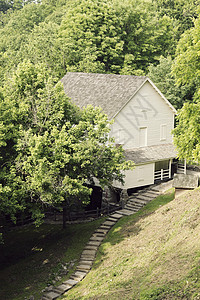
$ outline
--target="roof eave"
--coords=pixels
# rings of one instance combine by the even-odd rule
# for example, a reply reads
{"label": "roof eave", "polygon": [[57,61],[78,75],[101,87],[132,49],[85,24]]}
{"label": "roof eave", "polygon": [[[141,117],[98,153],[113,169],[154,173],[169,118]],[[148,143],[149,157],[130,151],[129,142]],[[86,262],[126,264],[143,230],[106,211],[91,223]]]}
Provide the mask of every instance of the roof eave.
{"label": "roof eave", "polygon": [[177,114],[177,111],[173,106],[165,97],[162,93],[155,85],[150,79],[151,78],[146,77],[146,79],[144,81],[137,89],[127,102],[121,107],[119,111],[112,116],[111,119],[115,118],[120,112],[131,100],[142,87],[147,81],[149,82],[162,98],[174,113],[175,114]]}

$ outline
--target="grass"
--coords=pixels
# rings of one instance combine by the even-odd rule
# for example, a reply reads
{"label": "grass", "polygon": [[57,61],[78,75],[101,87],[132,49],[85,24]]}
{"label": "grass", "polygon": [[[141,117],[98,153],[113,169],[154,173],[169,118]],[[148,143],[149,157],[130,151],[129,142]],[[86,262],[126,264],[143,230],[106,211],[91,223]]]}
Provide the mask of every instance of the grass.
{"label": "grass", "polygon": [[158,197],[137,213],[131,216],[122,218],[113,228],[109,233],[101,245],[94,265],[91,271],[85,279],[61,298],[69,300],[74,299],[90,300],[91,299],[99,299],[106,300],[115,299],[150,300],[187,299],[200,300],[200,238],[200,226],[199,222],[200,218],[200,190],[198,189],[181,196],[173,201],[174,193],[169,190],[167,194]]}
{"label": "grass", "polygon": [[68,225],[65,230],[62,229],[62,225],[57,225],[43,224],[41,227],[37,228],[33,225],[26,226],[19,229],[14,229],[8,232],[4,237],[5,242],[4,245],[0,245],[1,272],[0,273],[0,299],[5,300],[20,300],[33,295],[35,300],[40,299],[42,290],[48,285],[51,285],[56,276],[60,275],[61,268],[63,263],[68,264],[69,271],[67,275],[61,275],[62,279],[67,279],[73,271],[84,247],[94,230],[102,223],[103,219],[98,220],[87,223],[72,225]]}

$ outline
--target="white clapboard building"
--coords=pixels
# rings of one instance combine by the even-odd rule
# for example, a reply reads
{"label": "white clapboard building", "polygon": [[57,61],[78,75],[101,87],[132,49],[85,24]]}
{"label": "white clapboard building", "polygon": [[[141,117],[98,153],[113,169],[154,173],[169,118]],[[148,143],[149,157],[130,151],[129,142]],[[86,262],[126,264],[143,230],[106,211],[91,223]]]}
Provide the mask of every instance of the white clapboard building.
{"label": "white clapboard building", "polygon": [[[136,168],[125,172],[125,184],[122,189],[127,189],[154,184],[155,181],[164,179],[171,178],[172,159],[176,158],[177,154],[172,141],[172,136],[171,132],[174,127],[174,117],[176,113],[175,109],[148,77],[144,76],[119,75],[109,74],[83,73],[69,72],[61,79],[66,93],[77,106],[81,107],[89,105],[100,106],[110,119],[115,119],[111,129],[111,136],[115,137],[116,144],[123,145],[127,159],[134,161]],[[116,181],[113,186],[120,188],[123,187]]]}

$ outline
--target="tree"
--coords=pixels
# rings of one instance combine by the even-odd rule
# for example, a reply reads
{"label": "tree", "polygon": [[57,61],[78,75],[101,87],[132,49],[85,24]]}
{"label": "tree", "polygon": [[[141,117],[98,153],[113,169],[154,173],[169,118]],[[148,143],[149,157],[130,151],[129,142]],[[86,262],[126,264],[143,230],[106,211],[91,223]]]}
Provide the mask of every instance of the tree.
{"label": "tree", "polygon": [[66,66],[69,68],[79,67],[79,65],[85,58],[89,56],[91,60],[91,64],[98,62],[97,69],[105,69],[105,71],[112,70],[114,73],[123,60],[123,44],[122,35],[124,34],[122,30],[123,25],[123,21],[120,15],[116,13],[116,11],[111,3],[103,0],[90,1],[82,0],[75,3],[67,13],[61,24],[60,33],[62,43],[65,47],[65,53]]}
{"label": "tree", "polygon": [[174,74],[179,85],[193,84],[195,85],[194,98],[194,103],[185,103],[183,107],[179,112],[178,117],[178,124],[174,131],[174,141],[177,147],[180,158],[185,158],[189,161],[196,162],[200,163],[200,146],[199,142],[200,128],[199,123],[200,125],[199,115],[200,117],[200,64],[199,60],[200,42],[200,16],[195,22],[195,27],[183,34],[179,43],[177,50],[177,55],[173,69],[173,74]]}
{"label": "tree", "polygon": [[[34,218],[38,221],[42,218],[42,206],[61,206],[66,212],[66,206],[68,210],[75,199],[87,201],[90,190],[84,183],[93,181],[96,177],[101,185],[111,185],[113,180],[123,181],[121,170],[130,168],[134,164],[125,161],[122,148],[116,148],[108,136],[109,130],[109,123],[106,115],[98,108],[88,107],[81,111],[71,103],[66,95],[60,82],[55,85],[45,66],[33,64],[25,60],[18,68],[10,83],[7,82],[3,91],[3,104],[7,104],[7,113],[11,116],[5,125],[10,135],[4,142],[1,148],[2,158],[1,163],[8,166],[1,174],[2,211],[6,211],[7,200],[13,204],[12,214],[19,209],[29,209],[32,213]],[[2,104],[2,122],[6,122]],[[2,156],[7,146],[8,157]],[[8,143],[11,139],[12,143]]]}
{"label": "tree", "polygon": [[183,107],[179,112],[177,119],[178,119],[178,123],[176,127],[173,131],[174,137],[174,143],[176,144],[178,151],[178,155],[180,159],[185,159],[189,162],[198,163],[200,163],[200,145],[199,141],[200,131],[200,103],[185,103]]}
{"label": "tree", "polygon": [[31,3],[26,5],[21,9],[9,14],[8,22],[0,30],[0,74],[1,84],[4,80],[5,76],[6,75],[13,72],[16,68],[19,63],[23,61],[24,57],[24,49],[28,43],[29,37],[34,27],[38,25],[45,20],[46,16],[50,14],[52,10],[42,5],[35,3]]}
{"label": "tree", "polygon": [[152,7],[151,3],[145,1],[131,0],[126,0],[122,2],[114,1],[97,0],[93,1],[80,0],[71,5],[61,24],[60,31],[61,44],[63,45],[64,55],[67,70],[83,70],[86,64],[86,70],[90,72],[89,67],[90,65],[93,71],[96,67],[96,72],[100,72],[123,73],[127,70],[133,74],[134,70],[145,71],[150,62],[155,63],[163,52],[170,53],[173,43],[173,28],[170,18],[165,16],[159,19],[152,11]]}
{"label": "tree", "polygon": [[21,51],[23,57],[30,60],[33,64],[41,63],[45,63],[52,72],[52,76],[60,78],[65,75],[66,71],[63,60],[63,56],[62,45],[60,45],[58,37],[58,31],[59,27],[56,23],[48,22],[50,23],[42,22],[37,27],[36,25],[30,34],[27,39],[27,42],[20,51]]}
{"label": "tree", "polygon": [[176,79],[178,85],[194,84],[196,89],[195,95],[196,99],[200,100],[200,65],[199,59],[200,43],[200,15],[195,22],[195,27],[185,32],[182,36],[177,47],[176,54],[176,58],[173,67],[173,73]]}
{"label": "tree", "polygon": [[169,16],[172,20],[176,21],[175,23],[178,27],[179,31],[179,35],[181,34],[188,29],[192,27],[193,27],[193,21],[197,16],[197,10],[199,5],[199,1],[197,0],[189,0],[191,1],[185,0],[153,0],[153,4],[154,3],[156,8],[160,14],[161,16],[165,15]]}
{"label": "tree", "polygon": [[170,102],[176,109],[180,109],[183,106],[184,102],[188,101],[191,102],[193,98],[194,92],[194,86],[191,84],[180,86],[179,87],[176,83],[175,77],[172,73],[172,69],[173,61],[171,57],[170,56],[166,58],[162,57],[161,57],[158,65],[154,66],[152,63],[150,66],[148,75],[150,78],[154,83],[161,91]]}

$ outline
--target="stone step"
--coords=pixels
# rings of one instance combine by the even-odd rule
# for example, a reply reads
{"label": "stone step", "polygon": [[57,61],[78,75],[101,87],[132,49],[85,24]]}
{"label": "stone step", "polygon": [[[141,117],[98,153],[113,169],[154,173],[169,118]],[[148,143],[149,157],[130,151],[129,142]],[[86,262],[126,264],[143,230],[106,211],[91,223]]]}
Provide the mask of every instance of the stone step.
{"label": "stone step", "polygon": [[[95,231],[92,236],[93,237],[99,236],[100,237],[105,237],[105,236],[107,233],[102,232],[104,231],[100,232],[102,231],[99,232]],[[108,231],[109,231],[109,230],[108,229]]]}
{"label": "stone step", "polygon": [[101,229],[108,229],[108,232],[111,228],[111,226],[106,225],[102,225],[98,228]]}
{"label": "stone step", "polygon": [[85,277],[87,273],[85,272],[76,271],[75,273],[71,275],[70,279],[78,281],[80,281]]}
{"label": "stone step", "polygon": [[72,286],[68,284],[66,285],[67,284],[62,284],[58,286],[53,289],[53,292],[61,294],[65,293],[67,290],[71,289]]}
{"label": "stone step", "polygon": [[132,210],[130,211],[136,212],[140,209],[129,204],[127,204],[126,206],[125,204],[125,209]]}
{"label": "stone step", "polygon": [[142,204],[135,203],[134,201],[130,201],[126,204],[128,205],[132,205],[131,206],[137,209],[140,209],[145,205],[141,203]]}
{"label": "stone step", "polygon": [[90,255],[92,254],[88,255],[90,254],[81,254],[80,260],[91,261],[93,261],[95,259],[96,253],[95,251],[95,255]]}
{"label": "stone step", "polygon": [[153,194],[157,194],[157,195],[161,193],[157,190],[153,188],[152,188],[148,190],[148,192]]}
{"label": "stone step", "polygon": [[108,234],[106,233],[110,230],[108,229],[96,229],[95,233],[101,233]]}
{"label": "stone step", "polygon": [[83,250],[82,255],[83,257],[83,255],[88,256],[95,256],[96,252],[96,250]]}
{"label": "stone step", "polygon": [[48,299],[46,300],[53,300],[58,298],[61,294],[61,293],[51,291],[45,294],[44,295],[42,299],[44,300]]}
{"label": "stone step", "polygon": [[91,268],[91,266],[87,265],[79,265],[78,267],[77,265],[77,270],[80,271],[87,271],[88,272]]}
{"label": "stone step", "polygon": [[81,259],[79,262],[79,264],[83,265],[87,265],[92,266],[93,262],[93,260],[88,261],[90,260],[85,260]]}
{"label": "stone step", "polygon": [[154,187],[150,189],[152,192],[159,193],[160,195],[159,187],[155,187],[157,186]]}
{"label": "stone step", "polygon": [[146,205],[148,202],[149,201],[146,201],[139,199],[134,198],[133,200],[131,199],[127,202],[134,203],[135,203],[142,206]]}
{"label": "stone step", "polygon": [[87,245],[96,246],[96,247],[100,246],[101,242],[99,241],[89,241]]}
{"label": "stone step", "polygon": [[129,201],[128,201],[126,205],[127,205],[131,207],[136,209],[140,209],[141,207],[141,205],[139,205],[133,202]]}
{"label": "stone step", "polygon": [[107,218],[106,221],[117,222],[117,219],[110,216],[110,217]]}
{"label": "stone step", "polygon": [[140,200],[148,202],[152,200],[154,198],[149,197],[145,195],[142,195],[138,196],[134,199],[139,200]]}
{"label": "stone step", "polygon": [[64,282],[63,283],[63,284],[71,286],[71,287],[77,284],[79,282],[77,280],[69,279]]}
{"label": "stone step", "polygon": [[93,250],[97,251],[98,247],[99,246],[90,245],[86,245],[84,249],[85,250]]}
{"label": "stone step", "polygon": [[102,225],[107,226],[113,227],[111,226],[115,225],[116,222],[114,221],[115,222],[111,221],[107,221],[107,220],[103,223],[102,224]]}
{"label": "stone step", "polygon": [[132,211],[125,209],[123,209],[120,211],[122,215],[127,215],[125,216],[131,215],[135,212],[132,212]]}
{"label": "stone step", "polygon": [[119,219],[121,218],[121,213],[120,215],[117,211],[116,213],[110,215],[112,218]]}
{"label": "stone step", "polygon": [[102,240],[106,237],[102,236],[103,237],[98,236],[92,236],[90,239],[90,241],[104,241]]}
{"label": "stone step", "polygon": [[80,260],[83,261],[81,260],[86,261],[94,261],[95,257],[95,255],[93,256],[89,255],[91,256],[87,255],[81,255]]}
{"label": "stone step", "polygon": [[153,198],[153,199],[157,197],[158,195],[159,194],[154,194],[150,192],[146,192],[148,193],[145,193],[145,196]]}

